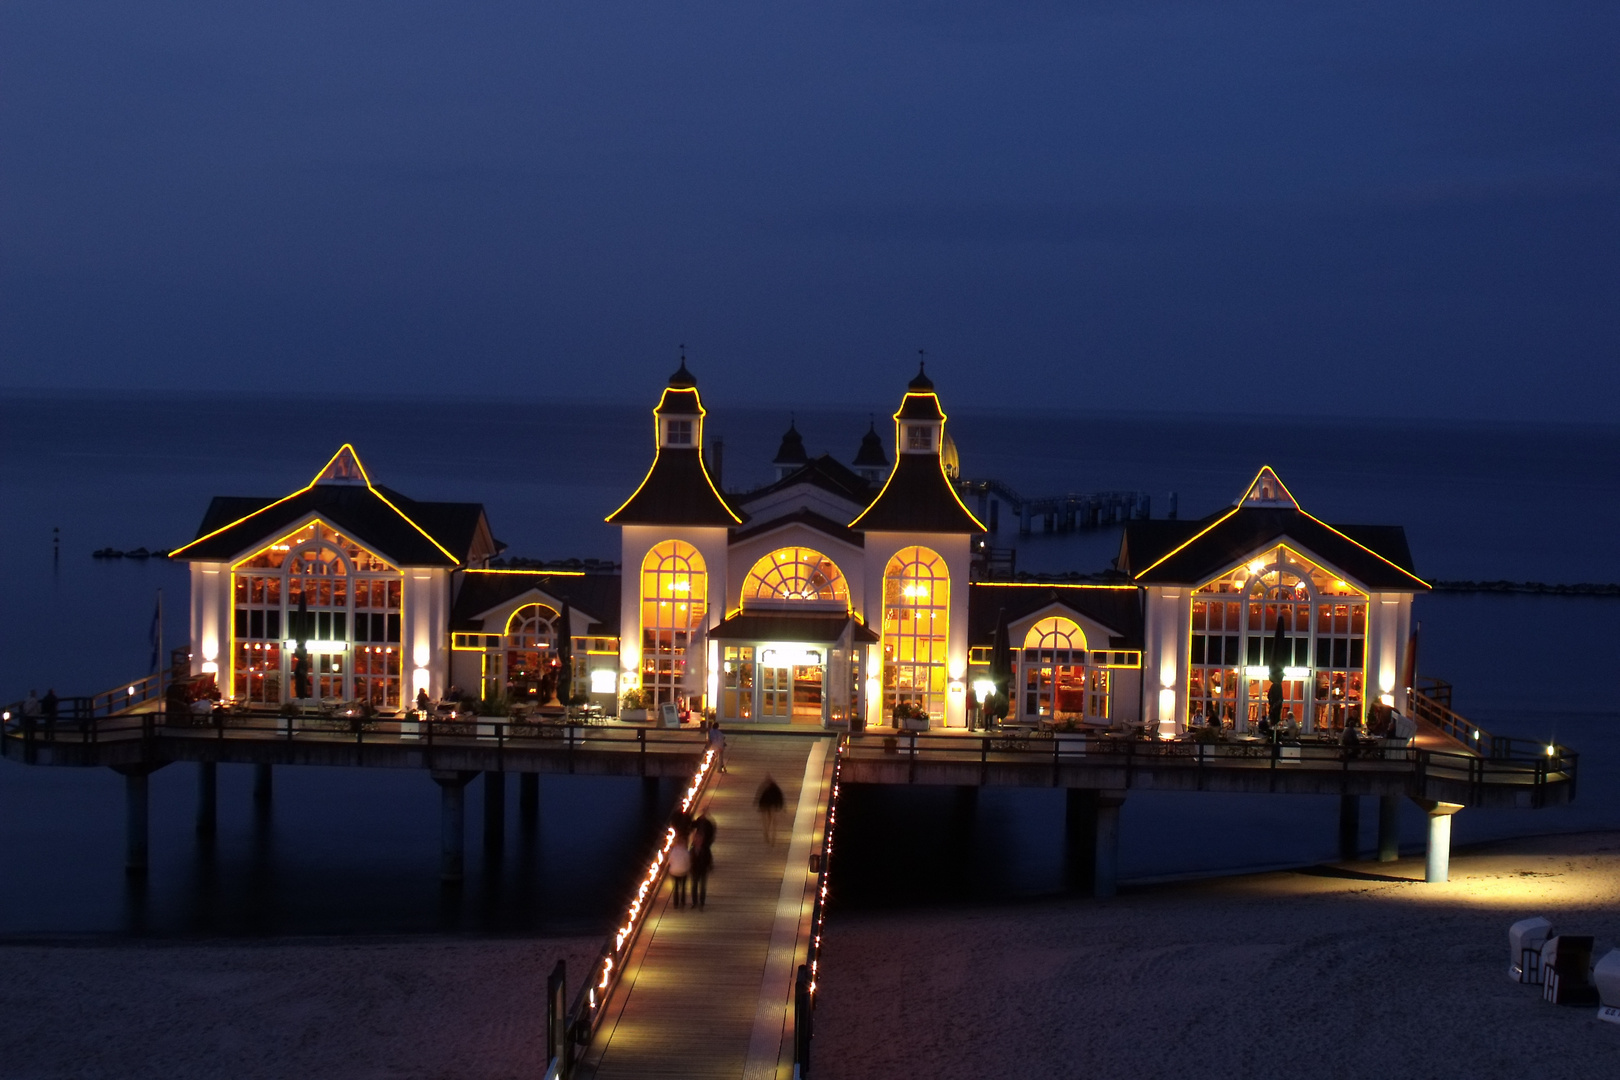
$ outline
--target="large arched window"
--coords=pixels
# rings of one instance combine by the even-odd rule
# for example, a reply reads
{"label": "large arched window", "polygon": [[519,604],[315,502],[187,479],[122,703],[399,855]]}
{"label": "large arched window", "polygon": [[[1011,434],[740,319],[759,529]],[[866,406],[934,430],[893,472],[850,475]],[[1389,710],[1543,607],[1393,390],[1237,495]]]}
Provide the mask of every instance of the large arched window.
{"label": "large arched window", "polygon": [[684,692],[688,649],[705,622],[708,578],[704,561],[697,549],[684,541],[670,540],[656,544],[641,563],[642,690],[650,708],[675,700]]}
{"label": "large arched window", "polygon": [[921,706],[935,723],[944,720],[947,676],[947,647],[949,628],[949,571],[943,558],[931,549],[915,546],[902,549],[889,562],[884,573],[883,678],[885,712],[892,716],[895,705],[905,702]]}
{"label": "large arched window", "polygon": [[848,590],[844,577],[835,563],[818,551],[802,547],[788,547],[772,552],[756,561],[743,583],[741,599],[745,607],[751,603],[810,603],[845,608],[848,604]]}
{"label": "large arched window", "polygon": [[[1328,731],[1360,720],[1363,703],[1367,595],[1285,546],[1280,545],[1198,589],[1192,596],[1189,692],[1189,717],[1195,721],[1217,717],[1223,720],[1256,722],[1268,708],[1272,665],[1283,668],[1283,716]],[[1279,622],[1282,644],[1279,656],[1277,644]]]}
{"label": "large arched window", "polygon": [[295,696],[293,650],[285,643],[300,640],[310,643],[310,697],[362,701],[380,710],[400,706],[400,662],[402,574],[388,562],[318,520],[265,547],[232,568],[234,609],[231,688],[233,696],[250,703],[273,705]]}
{"label": "large arched window", "polygon": [[557,651],[556,644],[558,611],[545,604],[533,603],[516,609],[508,620],[504,641],[506,693],[511,699],[549,701],[555,688]]}

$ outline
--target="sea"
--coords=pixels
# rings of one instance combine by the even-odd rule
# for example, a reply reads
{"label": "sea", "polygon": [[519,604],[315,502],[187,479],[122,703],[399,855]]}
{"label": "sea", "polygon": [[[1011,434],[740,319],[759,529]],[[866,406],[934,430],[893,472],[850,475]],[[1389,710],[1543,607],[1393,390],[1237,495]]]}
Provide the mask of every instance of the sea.
{"label": "sea", "polygon": [[[354,444],[373,479],[421,500],[480,501],[511,556],[617,558],[616,532],[602,521],[638,484],[651,458],[650,404],[340,396],[326,383],[250,396],[0,394],[0,699],[96,693],[150,672],[155,611],[166,647],[187,640],[187,571],[168,560],[92,559],[95,549],[170,549],[192,538],[212,495],[281,495],[305,484],[342,442]],[[468,881],[449,891],[438,882],[438,790],[425,774],[358,769],[278,768],[272,812],[255,812],[248,767],[220,767],[218,837],[195,836],[196,767],[174,764],[152,775],[152,867],[144,885],[125,880],[121,779],[109,770],[30,767],[0,760],[0,938],[94,935],[185,938],[428,933],[539,935],[593,933],[607,928],[675,791],[612,778],[545,777],[537,828],[508,824],[505,846],[487,853],[477,841],[481,788],[469,786]],[[1200,517],[1232,503],[1261,465],[1272,465],[1304,507],[1327,522],[1405,525],[1419,574],[1431,580],[1609,583],[1620,579],[1620,426],[1355,419],[1301,420],[1290,396],[1272,395],[1278,415],[1125,413],[1066,408],[955,411],[948,422],[966,477],[998,480],[1027,495],[1129,490],[1148,493],[1154,516]],[[1571,806],[1539,811],[1462,811],[1454,823],[1459,846],[1521,835],[1620,828],[1620,598],[1439,592],[1419,599],[1421,672],[1453,682],[1456,710],[1493,732],[1564,743],[1581,753],[1579,796]],[[1062,792],[848,787],[832,881],[838,904],[857,909],[1012,903],[1073,888],[1064,853]],[[1337,854],[1337,798],[1132,792],[1121,812],[1120,873],[1126,882],[1310,864]],[[766,482],[790,408],[709,404],[706,438],[722,441],[722,483],[734,491]],[[993,544],[1015,548],[1020,571],[1106,570],[1119,545],[1118,529],[1021,537],[1007,517]],[[791,411],[810,451],[850,460],[870,422],[889,438],[891,401]],[[1407,806],[1402,828],[1409,851],[1421,850],[1422,814]],[[1375,818],[1370,802],[1362,817],[1367,848]]]}

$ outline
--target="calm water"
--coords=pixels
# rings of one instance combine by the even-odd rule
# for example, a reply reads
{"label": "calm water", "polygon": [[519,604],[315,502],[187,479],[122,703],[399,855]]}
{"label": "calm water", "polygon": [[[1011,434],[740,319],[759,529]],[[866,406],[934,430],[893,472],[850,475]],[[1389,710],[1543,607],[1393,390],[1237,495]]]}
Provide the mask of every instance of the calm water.
{"label": "calm water", "polygon": [[[282,494],[306,482],[341,441],[354,441],[374,478],[420,499],[481,500],[511,553],[538,557],[617,556],[617,537],[601,520],[639,481],[651,453],[645,409],[464,402],[297,404],[31,397],[4,401],[0,477],[9,519],[0,541],[0,697],[98,691],[147,670],[147,628],[158,588],[166,596],[166,641],[186,638],[185,568],[162,562],[91,561],[93,548],[171,547],[190,538],[212,494]],[[127,892],[121,869],[121,780],[108,770],[30,769],[0,762],[0,933],[130,930],[164,933],[392,932],[454,928],[494,932],[556,932],[605,927],[649,829],[673,793],[644,791],[638,781],[547,780],[539,831],[526,835],[513,820],[501,858],[485,862],[470,824],[468,887],[448,900],[437,887],[437,790],[426,776],[358,770],[279,769],[274,815],[253,817],[247,769],[220,769],[220,837],[201,850],[191,831],[196,772],[178,764],[153,776],[153,870],[145,892]],[[1294,426],[1254,418],[953,413],[965,475],[998,478],[1029,494],[1126,488],[1151,492],[1160,517],[1173,490],[1184,518],[1230,503],[1262,462],[1274,465],[1307,509],[1329,521],[1406,524],[1420,573],[1430,577],[1606,582],[1620,577],[1620,428],[1389,425],[1341,422]],[[1559,739],[1583,751],[1582,797],[1572,808],[1536,813],[1464,812],[1456,821],[1458,840],[1620,824],[1620,711],[1610,687],[1620,640],[1620,600],[1437,596],[1421,600],[1423,670],[1455,681],[1458,709],[1496,731]],[[843,819],[839,892],[851,904],[919,903],[945,896],[1006,897],[1062,888],[1061,794],[988,790],[966,805],[953,790],[854,790]],[[1307,860],[1334,854],[1337,800],[1133,794],[1122,815],[1122,873],[1130,877]],[[711,406],[708,434],[725,439],[725,480],[731,488],[765,481],[787,412]],[[1016,546],[1021,569],[1102,569],[1117,547],[1117,533],[1023,538],[1005,530],[995,543]],[[886,419],[893,403],[797,415],[810,451],[851,457],[871,413]],[[477,783],[470,788],[469,823],[481,819]],[[51,527],[61,528],[61,564],[52,561]],[[1421,836],[1415,809],[1406,831],[1411,843]]]}

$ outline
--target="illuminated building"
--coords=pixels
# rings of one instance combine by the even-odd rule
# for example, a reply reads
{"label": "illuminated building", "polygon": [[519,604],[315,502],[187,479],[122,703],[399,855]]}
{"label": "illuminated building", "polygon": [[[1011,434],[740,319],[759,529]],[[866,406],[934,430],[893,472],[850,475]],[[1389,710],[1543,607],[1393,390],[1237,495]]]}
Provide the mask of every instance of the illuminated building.
{"label": "illuminated building", "polygon": [[934,383],[919,369],[894,414],[892,466],[874,424],[848,467],[828,455],[811,458],[795,423],[784,436],[771,483],[740,494],[723,493],[704,458],[704,404],[684,359],[653,410],[654,460],[637,489],[606,519],[621,530],[621,563],[533,571],[489,566],[499,549],[479,504],[417,502],[371,482],[352,447],[343,446],[308,485],[280,499],[215,498],[194,541],[173,554],[191,563],[193,669],[215,674],[226,697],[270,708],[292,699],[298,642],[307,656],[308,698],[366,702],[385,712],[406,705],[418,692],[551,703],[568,654],[570,693],[611,708],[632,689],[649,709],[673,702],[737,721],[886,726],[900,711],[925,714],[931,727],[964,728],[991,686],[995,643],[1004,639],[1009,719],[1117,728],[1144,723],[1165,735],[1215,716],[1241,730],[1268,711],[1273,666],[1279,669],[1283,716],[1311,731],[1360,722],[1374,700],[1397,705],[1414,595],[1423,591],[1400,527],[1329,526],[1303,510],[1273,471],[1264,467],[1233,506],[1201,521],[1139,520],[1126,524],[1115,570],[1088,584],[973,580],[972,538],[985,530],[956,493],[957,454]]}
{"label": "illuminated building", "polygon": [[1260,719],[1267,707],[1273,665],[1281,668],[1284,715],[1307,729],[1335,729],[1360,720],[1375,696],[1386,705],[1405,704],[1396,695],[1410,633],[1412,598],[1430,587],[1414,573],[1404,530],[1397,526],[1329,526],[1302,509],[1274,471],[1266,467],[1231,507],[1200,521],[1138,521],[1126,526],[1117,565],[1142,590],[1144,709],[1165,730],[1216,715],[1241,727]]}
{"label": "illuminated building", "polygon": [[216,497],[207,510],[197,538],[170,556],[190,563],[193,671],[214,674],[224,695],[254,705],[273,707],[294,697],[295,656],[301,642],[308,658],[309,698],[367,702],[377,709],[393,710],[424,687],[434,694],[445,688],[449,667],[447,624],[453,572],[485,563],[496,551],[481,505],[419,502],[371,482],[353,448],[345,444],[306,486],[280,499]]}

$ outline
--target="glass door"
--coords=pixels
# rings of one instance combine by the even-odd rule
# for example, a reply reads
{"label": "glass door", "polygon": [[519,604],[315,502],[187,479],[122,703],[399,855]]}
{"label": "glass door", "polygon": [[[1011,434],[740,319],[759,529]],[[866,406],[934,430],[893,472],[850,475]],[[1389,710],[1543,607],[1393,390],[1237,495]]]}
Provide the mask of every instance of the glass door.
{"label": "glass door", "polygon": [[759,701],[758,715],[761,720],[790,720],[792,713],[793,681],[793,667],[759,666],[758,671]]}

